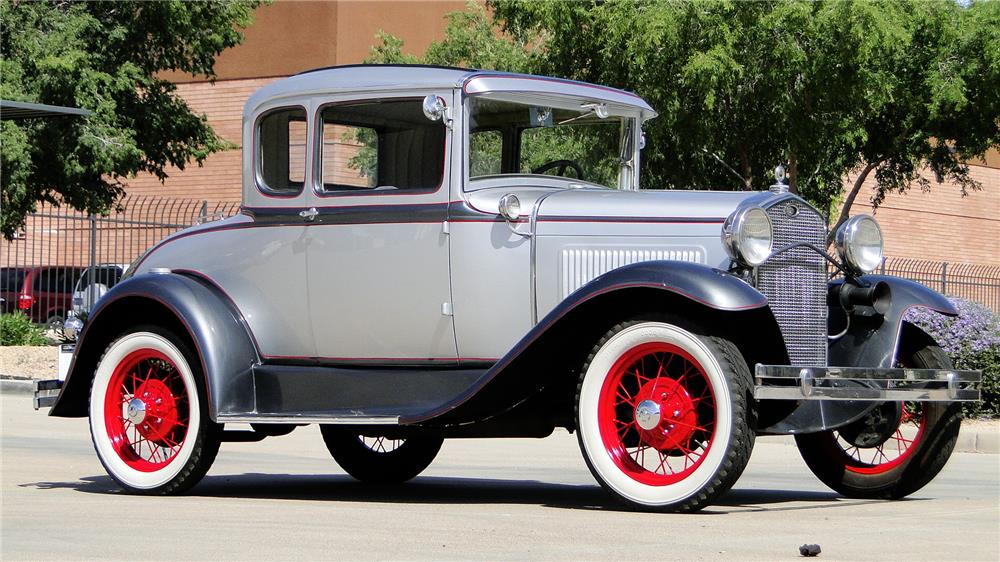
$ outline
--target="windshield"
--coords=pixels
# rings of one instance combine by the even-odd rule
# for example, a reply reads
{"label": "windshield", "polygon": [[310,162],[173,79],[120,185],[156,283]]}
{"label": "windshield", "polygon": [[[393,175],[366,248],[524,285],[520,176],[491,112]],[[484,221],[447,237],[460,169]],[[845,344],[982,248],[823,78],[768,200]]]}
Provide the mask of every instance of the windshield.
{"label": "windshield", "polygon": [[501,101],[484,97],[472,97],[471,102],[469,168],[470,178],[512,174],[545,174],[586,181],[609,187],[627,186],[631,181],[629,173],[633,157],[631,140],[633,119],[607,115],[607,108],[596,104],[581,103],[578,109],[563,109]]}

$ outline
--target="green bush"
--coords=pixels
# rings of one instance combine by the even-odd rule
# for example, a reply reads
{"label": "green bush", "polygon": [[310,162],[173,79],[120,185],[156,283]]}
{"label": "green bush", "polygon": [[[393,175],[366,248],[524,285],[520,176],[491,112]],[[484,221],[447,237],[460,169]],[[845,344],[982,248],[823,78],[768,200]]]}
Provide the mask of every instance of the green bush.
{"label": "green bush", "polygon": [[49,345],[49,341],[44,335],[44,330],[31,322],[30,318],[20,312],[0,315],[0,345],[7,346],[21,346],[25,345],[34,346]]}
{"label": "green bush", "polygon": [[951,356],[957,369],[983,370],[983,379],[980,386],[982,401],[978,403],[967,403],[964,408],[966,417],[1000,417],[1000,347],[994,347],[978,351],[965,350]]}
{"label": "green bush", "polygon": [[933,337],[944,351],[948,353],[957,369],[982,370],[981,402],[965,404],[963,409],[966,417],[1000,417],[1000,318],[989,309],[981,304],[961,298],[951,298],[959,312],[957,317],[946,317],[923,308],[913,309],[908,313],[906,319],[920,327]]}

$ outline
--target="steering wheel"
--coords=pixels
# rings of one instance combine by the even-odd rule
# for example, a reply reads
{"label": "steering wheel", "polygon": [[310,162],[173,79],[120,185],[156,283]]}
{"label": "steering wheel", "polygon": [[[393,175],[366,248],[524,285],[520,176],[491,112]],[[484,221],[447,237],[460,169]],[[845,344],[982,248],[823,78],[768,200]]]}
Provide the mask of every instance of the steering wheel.
{"label": "steering wheel", "polygon": [[582,180],[584,179],[584,173],[582,167],[575,161],[567,159],[561,159],[548,162],[532,170],[532,174],[542,174],[547,171],[554,169],[556,169],[556,175],[560,176],[564,176],[567,169],[571,168],[575,171],[577,179]]}

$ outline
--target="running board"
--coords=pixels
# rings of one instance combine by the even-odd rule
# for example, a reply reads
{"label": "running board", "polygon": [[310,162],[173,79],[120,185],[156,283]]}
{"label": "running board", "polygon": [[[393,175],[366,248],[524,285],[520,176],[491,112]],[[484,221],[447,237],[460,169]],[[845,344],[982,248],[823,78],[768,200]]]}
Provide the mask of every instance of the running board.
{"label": "running board", "polygon": [[982,371],[896,368],[890,369],[847,367],[801,367],[757,364],[755,371],[756,382],[753,396],[757,399],[797,400],[908,401],[946,402],[951,401],[980,401],[980,391],[977,386],[982,377]]}
{"label": "running board", "polygon": [[399,416],[354,416],[311,414],[295,415],[262,415],[244,414],[242,415],[223,415],[217,416],[217,422],[222,423],[278,424],[309,424],[354,425],[399,425]]}

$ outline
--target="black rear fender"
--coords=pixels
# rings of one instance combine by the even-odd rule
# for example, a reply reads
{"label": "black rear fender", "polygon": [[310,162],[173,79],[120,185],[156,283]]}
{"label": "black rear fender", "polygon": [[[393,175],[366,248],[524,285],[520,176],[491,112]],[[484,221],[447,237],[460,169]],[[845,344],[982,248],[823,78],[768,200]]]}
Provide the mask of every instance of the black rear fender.
{"label": "black rear fender", "polygon": [[210,417],[215,420],[219,412],[236,413],[253,411],[254,405],[252,365],[259,362],[259,355],[243,319],[233,304],[223,292],[209,281],[194,274],[163,273],[138,275],[123,281],[110,290],[100,301],[89,317],[78,343],[65,383],[49,415],[65,417],[82,417],[87,415],[90,386],[98,363],[108,346],[121,336],[143,325],[155,325],[168,329],[186,342],[196,352],[200,370],[204,375]]}

